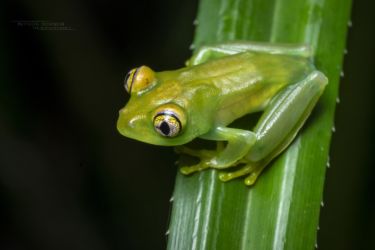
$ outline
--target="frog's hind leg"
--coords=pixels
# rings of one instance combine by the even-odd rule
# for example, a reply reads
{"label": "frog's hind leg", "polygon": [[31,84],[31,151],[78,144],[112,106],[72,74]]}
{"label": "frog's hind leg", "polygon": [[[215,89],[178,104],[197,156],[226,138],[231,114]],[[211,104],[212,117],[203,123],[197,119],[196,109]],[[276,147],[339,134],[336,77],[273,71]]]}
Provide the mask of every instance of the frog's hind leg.
{"label": "frog's hind leg", "polygon": [[269,162],[279,154],[290,144],[301,127],[309,115],[323,91],[328,81],[326,77],[319,71],[313,71],[310,75],[300,82],[290,86],[274,97],[262,115],[254,130],[257,140],[250,150],[249,154],[243,159],[248,161],[245,166],[239,170],[232,172],[222,174],[220,178],[225,181],[248,174],[250,175],[245,179],[245,185],[252,185],[258,176]]}
{"label": "frog's hind leg", "polygon": [[278,54],[298,56],[309,58],[313,56],[313,52],[310,46],[297,44],[278,44],[255,42],[232,42],[228,43],[225,43],[214,45],[203,46],[196,50],[192,57],[186,62],[186,66],[191,66],[203,63],[212,59],[218,58],[243,52],[247,51],[261,53]]}
{"label": "frog's hind leg", "polygon": [[258,162],[271,155],[275,156],[280,153],[283,149],[289,145],[313,109],[328,82],[327,78],[320,71],[314,71],[307,76],[304,80],[288,87],[273,98],[261,117],[254,130],[257,136],[257,140],[247,158],[253,162]]}

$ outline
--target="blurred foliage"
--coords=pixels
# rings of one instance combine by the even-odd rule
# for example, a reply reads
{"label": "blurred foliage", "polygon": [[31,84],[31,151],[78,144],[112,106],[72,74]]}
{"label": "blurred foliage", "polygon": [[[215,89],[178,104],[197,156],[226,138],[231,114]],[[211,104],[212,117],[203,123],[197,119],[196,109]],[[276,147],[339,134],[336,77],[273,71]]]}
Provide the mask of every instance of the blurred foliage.
{"label": "blurred foliage", "polygon": [[[190,54],[189,48],[194,30],[192,23],[196,15],[197,1],[140,1],[54,1],[3,1],[1,29],[0,136],[0,249],[165,249],[166,241],[164,234],[168,226],[169,205],[176,169],[169,168],[177,158],[172,149],[148,145],[120,137],[115,128],[117,112],[128,100],[122,85],[123,77],[130,68],[143,64],[149,65],[156,70],[179,68]],[[373,132],[374,78],[371,73],[374,59],[374,16],[371,12],[375,3],[354,1],[352,27],[349,33],[348,54],[345,59],[345,76],[341,85],[341,102],[337,108],[336,131],[333,138],[331,167],[327,172],[327,181],[318,239],[319,247],[325,249],[374,249],[375,206],[372,192],[373,160],[371,155],[375,137]],[[44,26],[50,26],[54,23],[73,30],[39,30],[18,21],[41,21],[48,21]]]}

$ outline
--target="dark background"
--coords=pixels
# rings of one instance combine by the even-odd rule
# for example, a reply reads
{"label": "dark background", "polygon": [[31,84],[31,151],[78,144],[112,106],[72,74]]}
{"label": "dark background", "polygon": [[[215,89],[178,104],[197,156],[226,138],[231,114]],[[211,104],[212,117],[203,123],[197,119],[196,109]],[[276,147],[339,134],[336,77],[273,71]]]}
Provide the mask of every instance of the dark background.
{"label": "dark background", "polygon": [[[3,1],[0,41],[1,65],[0,100],[0,249],[164,249],[170,209],[169,200],[172,193],[176,168],[172,167],[177,157],[170,148],[152,146],[125,138],[119,135],[115,128],[118,110],[126,103],[128,97],[123,88],[123,77],[130,68],[144,64],[149,65],[157,71],[181,67],[191,53],[188,48],[193,38],[197,1],[182,0],[108,2],[104,1],[19,1]],[[374,24],[373,3],[354,1],[352,27],[349,32],[348,47],[340,93],[340,103],[337,107],[336,120],[336,132],[333,136],[330,167],[328,171],[318,241],[319,249],[375,249],[375,208],[373,191],[374,162],[372,152],[375,136],[372,130],[374,101]]]}

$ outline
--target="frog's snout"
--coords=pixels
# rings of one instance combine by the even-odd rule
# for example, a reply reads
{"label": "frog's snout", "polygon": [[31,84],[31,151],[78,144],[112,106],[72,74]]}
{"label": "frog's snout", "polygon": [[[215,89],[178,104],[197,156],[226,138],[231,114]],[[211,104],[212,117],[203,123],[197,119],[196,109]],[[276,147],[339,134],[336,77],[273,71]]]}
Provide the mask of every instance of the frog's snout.
{"label": "frog's snout", "polygon": [[135,124],[134,119],[133,120],[129,119],[129,117],[125,109],[121,109],[119,112],[119,117],[117,123],[117,128],[120,133],[125,136],[127,136],[129,128],[134,128]]}
{"label": "frog's snout", "polygon": [[141,114],[136,115],[132,115],[124,108],[119,111],[119,117],[117,123],[117,128],[120,133],[125,136],[130,137],[134,137],[134,134],[137,134],[137,131],[143,127],[142,121],[143,123],[145,119],[145,115]]}

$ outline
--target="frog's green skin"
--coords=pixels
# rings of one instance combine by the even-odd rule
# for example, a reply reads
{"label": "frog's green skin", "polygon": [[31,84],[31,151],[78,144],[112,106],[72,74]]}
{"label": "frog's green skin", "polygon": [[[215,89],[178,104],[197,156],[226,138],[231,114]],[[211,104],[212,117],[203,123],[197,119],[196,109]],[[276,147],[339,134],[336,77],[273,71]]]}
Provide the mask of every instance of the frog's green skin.
{"label": "frog's green skin", "polygon": [[[256,43],[230,43],[200,48],[187,63],[186,67],[174,71],[154,72],[146,66],[133,70],[125,83],[131,95],[130,100],[120,112],[117,127],[120,133],[131,138],[152,144],[170,146],[186,144],[196,138],[227,142],[226,147],[220,146],[217,151],[195,150],[184,147],[177,149],[181,152],[200,157],[201,161],[197,165],[181,167],[181,173],[188,174],[208,168],[223,169],[242,164],[239,170],[220,174],[220,179],[226,181],[246,174],[245,184],[252,185],[264,167],[289,145],[309,115],[323,91],[328,81],[326,77],[314,68],[311,50],[307,46],[284,45],[275,45]],[[247,114],[264,111],[253,131],[227,127],[235,120]]]}

